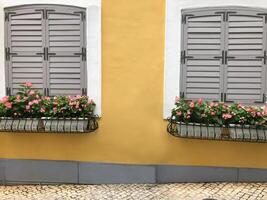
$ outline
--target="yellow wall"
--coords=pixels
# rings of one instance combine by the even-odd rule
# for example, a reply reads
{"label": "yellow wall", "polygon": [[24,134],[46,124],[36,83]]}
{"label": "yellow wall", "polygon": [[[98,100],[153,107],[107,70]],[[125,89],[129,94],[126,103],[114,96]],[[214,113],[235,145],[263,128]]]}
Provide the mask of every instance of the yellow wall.
{"label": "yellow wall", "polygon": [[188,140],[175,138],[167,134],[166,129],[167,122],[162,119],[163,105],[164,44],[165,0],[103,0],[102,5],[102,64],[102,100],[103,116],[100,122],[100,129],[94,133],[82,135],[60,134],[35,134],[6,133],[0,135],[0,157],[5,158],[45,159],[62,160],[75,160],[120,163],[153,164],[199,165],[212,166],[260,167],[267,168],[267,144]]}

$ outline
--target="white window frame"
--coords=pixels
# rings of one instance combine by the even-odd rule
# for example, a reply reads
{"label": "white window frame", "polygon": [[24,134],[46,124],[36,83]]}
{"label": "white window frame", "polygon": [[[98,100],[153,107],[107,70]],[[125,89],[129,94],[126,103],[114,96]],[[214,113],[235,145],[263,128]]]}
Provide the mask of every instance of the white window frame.
{"label": "white window frame", "polygon": [[208,7],[225,6],[239,6],[256,7],[263,8],[267,8],[267,1],[257,0],[234,0],[198,0],[200,1],[192,0],[166,0],[166,4],[165,31],[165,50],[164,73],[164,79],[163,112],[163,118],[166,119],[171,116],[171,110],[174,106],[175,96],[179,96],[180,92],[180,62],[181,40],[181,9],[192,8]]}
{"label": "white window frame", "polygon": [[[13,1],[7,0],[0,0],[0,28],[4,29],[4,8],[6,7],[23,5],[40,4],[53,4],[62,5],[77,6],[86,8],[86,29],[87,37],[86,35],[87,45],[87,95],[95,101],[96,105],[95,114],[101,116],[101,53],[101,0],[81,0],[77,1],[61,0],[17,0]],[[1,62],[0,71],[0,80],[2,80],[0,84],[0,97],[4,96],[6,87],[5,82],[5,67],[4,38],[4,31],[0,31],[0,49],[0,64]]]}

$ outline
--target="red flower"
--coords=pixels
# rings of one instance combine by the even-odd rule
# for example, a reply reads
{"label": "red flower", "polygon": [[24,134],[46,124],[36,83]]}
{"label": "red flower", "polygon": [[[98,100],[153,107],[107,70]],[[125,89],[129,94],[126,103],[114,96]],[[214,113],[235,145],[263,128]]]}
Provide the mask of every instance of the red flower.
{"label": "red flower", "polygon": [[23,85],[26,87],[32,87],[32,83],[31,82],[27,82]]}
{"label": "red flower", "polygon": [[232,115],[228,113],[227,114],[223,114],[222,116],[224,119],[228,119],[232,118]]}
{"label": "red flower", "polygon": [[190,108],[194,108],[195,107],[195,103],[193,102],[192,101],[189,105]]}
{"label": "red flower", "polygon": [[183,114],[181,113],[183,112],[179,111],[175,113],[178,115],[176,116],[181,116]]}
{"label": "red flower", "polygon": [[11,102],[7,102],[4,104],[6,108],[12,108],[12,103]]}
{"label": "red flower", "polygon": [[199,105],[202,105],[203,103],[202,99],[198,99],[197,102]]}

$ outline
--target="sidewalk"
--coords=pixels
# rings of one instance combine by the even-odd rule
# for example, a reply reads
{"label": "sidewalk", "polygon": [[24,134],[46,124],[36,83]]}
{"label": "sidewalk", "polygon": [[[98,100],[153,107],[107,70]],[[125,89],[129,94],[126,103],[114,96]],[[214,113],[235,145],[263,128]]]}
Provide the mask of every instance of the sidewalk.
{"label": "sidewalk", "polygon": [[159,200],[201,200],[211,198],[218,200],[262,200],[267,199],[267,183],[262,184],[258,183],[246,184],[248,183],[239,183],[235,184],[231,183],[205,183],[193,184],[190,183],[186,184],[173,184],[151,185],[106,185],[59,185],[15,186],[0,186],[0,200],[22,200],[26,199],[35,200],[65,200],[69,199],[84,200],[86,199],[91,200],[108,200],[112,199],[117,200],[148,200],[152,199]]}

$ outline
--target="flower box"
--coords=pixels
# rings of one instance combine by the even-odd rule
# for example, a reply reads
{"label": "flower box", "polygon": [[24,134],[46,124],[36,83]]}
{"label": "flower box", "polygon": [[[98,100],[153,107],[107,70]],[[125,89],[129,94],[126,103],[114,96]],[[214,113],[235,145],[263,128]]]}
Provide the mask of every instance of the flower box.
{"label": "flower box", "polygon": [[265,106],[261,107],[253,105],[243,105],[238,103],[228,104],[224,102],[209,102],[199,99],[195,101],[176,97],[175,106],[172,111],[167,130],[170,133],[175,136],[205,139],[231,140],[234,141],[252,141],[267,142],[266,132],[267,122],[267,103]]}
{"label": "flower box", "polygon": [[45,133],[46,132],[87,132],[89,131],[89,123],[90,119],[88,118],[47,118],[43,117],[42,119],[44,126]]}
{"label": "flower box", "polygon": [[220,138],[221,136],[221,127],[211,124],[205,124],[193,123],[189,123],[177,122],[177,133],[182,137],[202,138]]}
{"label": "flower box", "polygon": [[41,130],[42,130],[43,124],[40,118],[18,118],[2,117],[0,121],[0,131],[24,131],[35,132]]}
{"label": "flower box", "polygon": [[230,124],[229,126],[230,136],[232,139],[241,140],[250,140],[254,141],[261,140],[266,140],[266,136],[265,134],[266,128],[264,127],[259,127],[247,125],[242,126],[240,125]]}

